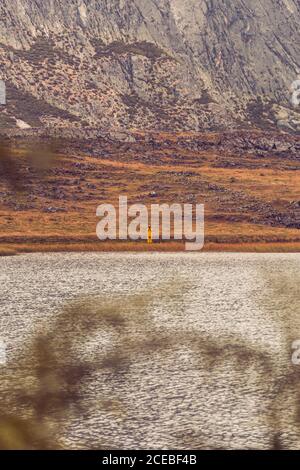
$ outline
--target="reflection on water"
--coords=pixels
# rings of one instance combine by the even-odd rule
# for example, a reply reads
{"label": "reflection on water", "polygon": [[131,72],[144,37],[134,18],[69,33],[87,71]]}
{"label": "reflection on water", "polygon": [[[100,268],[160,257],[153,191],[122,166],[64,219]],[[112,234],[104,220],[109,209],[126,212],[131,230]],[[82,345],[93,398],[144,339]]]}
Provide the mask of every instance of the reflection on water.
{"label": "reflection on water", "polygon": [[246,448],[299,447],[299,369],[291,364],[291,342],[300,337],[299,306],[300,255],[296,254],[152,254],[39,254],[0,259],[0,335],[6,344],[7,366],[1,366],[0,447],[10,447],[14,429],[20,430],[17,438],[19,447],[146,448]]}

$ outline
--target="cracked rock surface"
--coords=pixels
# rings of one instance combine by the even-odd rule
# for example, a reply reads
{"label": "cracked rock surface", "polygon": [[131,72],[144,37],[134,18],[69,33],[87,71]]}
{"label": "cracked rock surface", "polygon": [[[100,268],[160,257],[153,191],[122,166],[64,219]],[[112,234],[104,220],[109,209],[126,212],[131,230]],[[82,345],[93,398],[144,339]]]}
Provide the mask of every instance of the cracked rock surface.
{"label": "cracked rock surface", "polygon": [[300,6],[298,0],[234,0],[127,0],[2,0],[0,6],[0,78],[5,81],[7,89],[7,106],[1,106],[0,127],[14,127],[21,121],[30,127],[91,127],[117,129],[168,130],[173,131],[251,127],[276,128],[297,132],[300,128],[300,107],[292,104],[292,85],[297,79],[300,72]]}

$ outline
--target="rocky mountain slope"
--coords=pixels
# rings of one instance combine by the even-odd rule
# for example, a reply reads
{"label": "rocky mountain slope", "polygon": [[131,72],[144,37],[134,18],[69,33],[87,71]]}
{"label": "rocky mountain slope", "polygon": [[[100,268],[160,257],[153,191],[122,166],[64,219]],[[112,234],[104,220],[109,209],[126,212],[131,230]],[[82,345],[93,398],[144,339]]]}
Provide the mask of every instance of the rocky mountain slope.
{"label": "rocky mountain slope", "polygon": [[[97,239],[95,228],[97,223],[96,208],[99,204],[109,203],[118,208],[120,194],[127,194],[129,203],[144,203],[150,209],[150,204],[175,203],[205,203],[205,249],[241,251],[300,251],[300,140],[298,136],[258,131],[237,131],[225,133],[162,133],[136,132],[134,142],[115,142],[101,138],[85,140],[64,139],[60,143],[49,138],[28,140],[19,138],[4,142],[0,150],[0,252],[9,253],[13,250],[20,252],[52,250],[69,251],[132,249],[144,250],[148,247],[143,243],[106,244]],[[173,250],[175,246],[168,243],[153,244],[154,250]],[[179,241],[175,248],[182,251],[184,245]]]}
{"label": "rocky mountain slope", "polygon": [[6,82],[7,104],[0,106],[0,127],[59,127],[80,128],[164,130],[174,131],[258,127],[266,129],[275,127],[296,132],[300,130],[300,107],[291,104],[292,86],[300,72],[300,4],[297,0],[185,0],[0,0],[0,78]]}

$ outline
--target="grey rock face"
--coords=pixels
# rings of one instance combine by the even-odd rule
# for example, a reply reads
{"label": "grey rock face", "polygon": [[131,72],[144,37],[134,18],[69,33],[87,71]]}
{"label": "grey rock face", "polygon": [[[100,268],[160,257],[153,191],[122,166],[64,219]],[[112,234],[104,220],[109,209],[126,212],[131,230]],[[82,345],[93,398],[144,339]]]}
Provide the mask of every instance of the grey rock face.
{"label": "grey rock face", "polygon": [[12,121],[20,119],[32,126],[84,126],[117,129],[196,130],[256,126],[265,128],[274,127],[296,131],[300,129],[300,108],[292,104],[292,86],[300,72],[300,6],[297,0],[164,0],[0,0],[0,79],[5,80],[7,88],[7,105],[0,118],[0,125],[10,125]]}

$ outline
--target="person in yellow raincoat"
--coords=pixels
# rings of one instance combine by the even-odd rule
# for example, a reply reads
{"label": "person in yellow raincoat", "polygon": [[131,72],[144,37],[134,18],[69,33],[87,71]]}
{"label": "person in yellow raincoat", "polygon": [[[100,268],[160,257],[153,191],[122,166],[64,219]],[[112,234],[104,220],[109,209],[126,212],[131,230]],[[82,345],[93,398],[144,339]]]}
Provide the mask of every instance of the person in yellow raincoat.
{"label": "person in yellow raincoat", "polygon": [[148,227],[147,236],[147,240],[148,244],[152,244],[152,229],[150,225]]}

